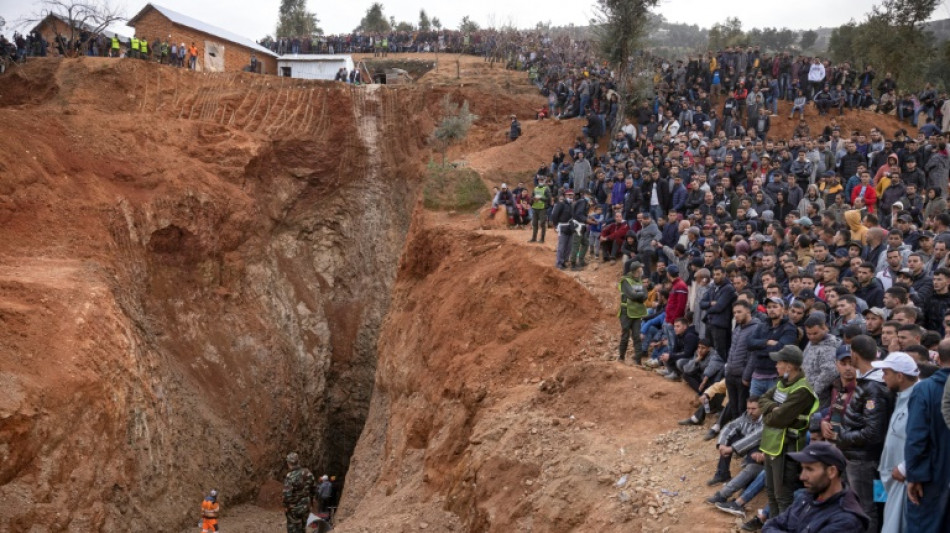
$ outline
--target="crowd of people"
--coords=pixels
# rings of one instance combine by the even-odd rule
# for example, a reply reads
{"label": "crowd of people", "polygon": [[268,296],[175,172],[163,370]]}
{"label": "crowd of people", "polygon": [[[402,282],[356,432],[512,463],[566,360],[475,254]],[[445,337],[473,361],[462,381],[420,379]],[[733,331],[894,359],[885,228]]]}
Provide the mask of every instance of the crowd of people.
{"label": "crowd of people", "polygon": [[[675,62],[656,61],[655,96],[623,119],[617,116],[615,74],[593,62],[539,61],[531,75],[550,102],[538,115],[587,119],[574,145],[539,163],[533,183],[502,184],[495,193],[492,210],[507,212],[511,225],[531,225],[531,242],[544,242],[549,229],[556,233],[555,265],[561,269],[585,269],[591,262],[618,263],[621,337],[616,360],[685,384],[696,396],[696,408],[680,424],[709,426],[704,438],[715,442],[716,462],[707,502],[722,511],[745,518],[743,530],[786,531],[950,532],[950,391],[946,381],[950,370],[950,215],[947,204],[950,157],[942,125],[949,118],[947,94],[937,94],[928,83],[903,112],[896,82],[887,74],[878,78],[872,69],[783,54],[767,56],[753,49],[733,49]],[[835,116],[858,109],[895,114],[917,131],[845,130]],[[770,135],[770,121],[779,119],[778,100],[789,100],[797,113],[826,116],[817,132],[801,119],[787,139]],[[748,505],[764,489],[769,504],[754,511]],[[624,120],[616,134],[607,136],[617,120]]]}
{"label": "crowd of people", "polygon": [[[78,32],[72,39],[58,33],[50,44],[38,31],[33,31],[26,35],[15,33],[12,42],[0,34],[0,51],[2,55],[18,62],[23,62],[29,57],[45,57],[55,55],[61,56],[126,57],[151,61],[194,70],[199,56],[198,46],[194,41],[190,44],[170,42],[168,38],[163,39],[157,38],[151,39],[137,35],[130,38],[123,38],[116,34],[92,34],[86,31]],[[252,64],[256,60],[252,56]]]}

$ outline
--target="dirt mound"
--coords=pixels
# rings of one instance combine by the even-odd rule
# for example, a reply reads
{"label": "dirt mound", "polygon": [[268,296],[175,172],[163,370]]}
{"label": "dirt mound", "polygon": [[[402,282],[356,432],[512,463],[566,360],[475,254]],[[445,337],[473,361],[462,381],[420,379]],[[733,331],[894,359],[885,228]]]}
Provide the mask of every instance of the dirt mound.
{"label": "dirt mound", "polygon": [[0,463],[0,530],[113,530],[132,523],[137,530],[167,530],[192,521],[203,491],[217,487],[226,506],[256,497],[262,484],[283,474],[282,456],[293,449],[314,469],[343,474],[364,421],[375,371],[376,340],[422,175],[417,153],[425,137],[424,98],[417,92],[382,89],[374,92],[340,85],[240,74],[203,74],[130,60],[84,58],[72,60],[36,60],[0,78],[0,238],[5,242],[0,258],[0,436],[5,445]]}
{"label": "dirt mound", "polygon": [[[887,138],[893,138],[893,133],[902,128],[910,132],[916,131],[909,124],[900,122],[895,115],[886,115],[864,110],[846,110],[842,116],[835,111],[821,117],[813,105],[806,106],[805,119],[812,137],[818,137],[833,117],[840,128],[842,137],[849,137],[851,132],[857,130],[866,135],[874,127],[881,129]],[[788,120],[791,104],[787,102],[779,102],[779,115],[771,117],[771,125],[768,136],[774,139],[791,139],[800,122],[798,113],[793,120]]]}

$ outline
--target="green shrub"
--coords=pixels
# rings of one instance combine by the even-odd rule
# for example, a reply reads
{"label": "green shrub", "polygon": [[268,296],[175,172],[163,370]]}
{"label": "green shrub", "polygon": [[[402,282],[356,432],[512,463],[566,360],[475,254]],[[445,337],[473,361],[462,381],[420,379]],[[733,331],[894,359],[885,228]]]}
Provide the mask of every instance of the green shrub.
{"label": "green shrub", "polygon": [[431,162],[427,169],[427,175],[423,191],[424,206],[429,209],[446,210],[474,210],[491,200],[490,193],[477,172],[467,168],[458,168],[452,165],[442,166]]}

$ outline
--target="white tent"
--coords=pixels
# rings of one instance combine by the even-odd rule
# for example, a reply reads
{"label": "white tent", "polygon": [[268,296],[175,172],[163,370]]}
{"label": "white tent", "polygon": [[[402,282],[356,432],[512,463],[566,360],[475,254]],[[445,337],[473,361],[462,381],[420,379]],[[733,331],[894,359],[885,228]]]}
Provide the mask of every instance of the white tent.
{"label": "white tent", "polygon": [[340,68],[346,68],[347,73],[355,69],[354,61],[350,55],[310,54],[298,54],[296,55],[286,55],[278,57],[278,72],[280,76],[305,79],[326,80],[333,80]]}

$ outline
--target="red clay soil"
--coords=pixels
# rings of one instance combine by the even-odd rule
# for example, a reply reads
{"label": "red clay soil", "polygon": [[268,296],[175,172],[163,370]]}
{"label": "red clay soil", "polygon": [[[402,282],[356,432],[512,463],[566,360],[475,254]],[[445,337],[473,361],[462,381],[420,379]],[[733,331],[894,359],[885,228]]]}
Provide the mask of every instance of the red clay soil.
{"label": "red clay soil", "polygon": [[136,61],[81,58],[72,60],[34,60],[0,78],[0,352],[0,531],[167,531],[196,521],[195,509],[207,489],[219,488],[224,506],[254,499],[261,484],[283,475],[283,455],[295,449],[313,466],[344,472],[367,409],[375,368],[375,338],[384,315],[421,173],[418,151],[425,139],[424,100],[418,92],[364,89],[243,74],[203,74]]}

